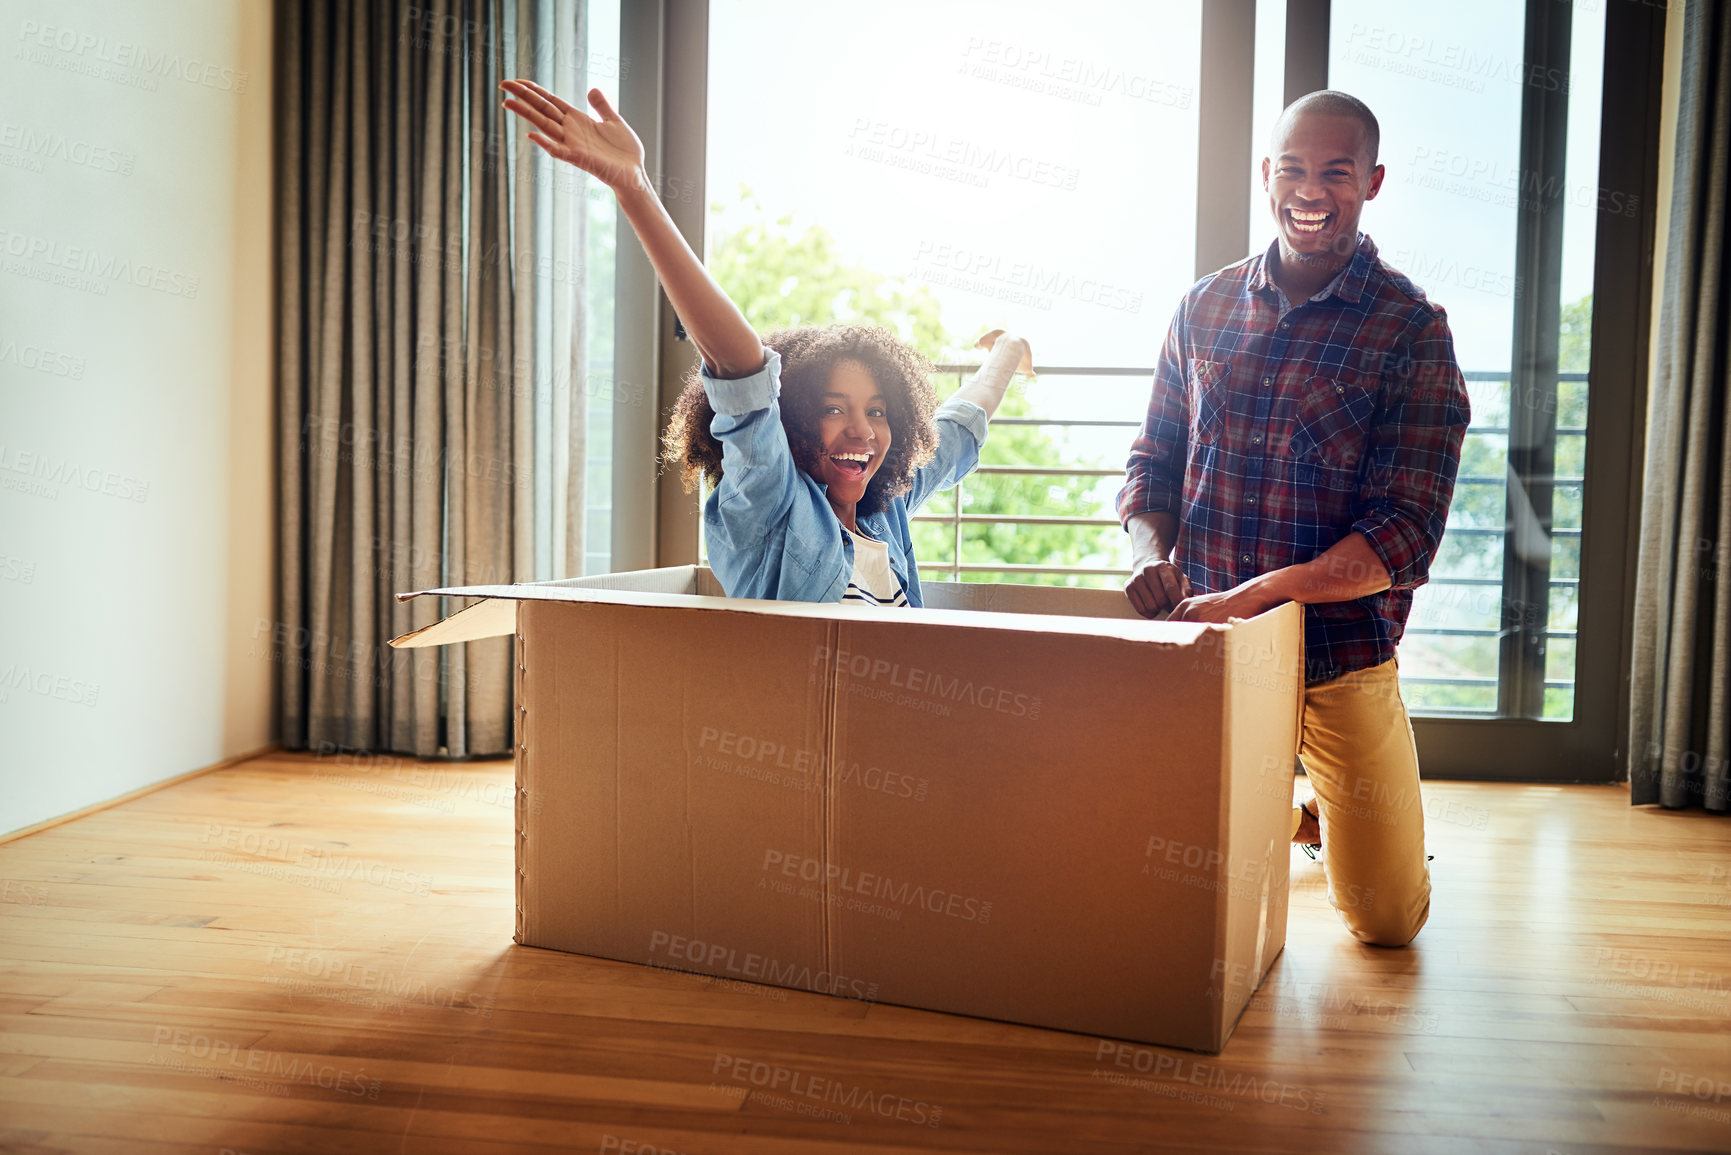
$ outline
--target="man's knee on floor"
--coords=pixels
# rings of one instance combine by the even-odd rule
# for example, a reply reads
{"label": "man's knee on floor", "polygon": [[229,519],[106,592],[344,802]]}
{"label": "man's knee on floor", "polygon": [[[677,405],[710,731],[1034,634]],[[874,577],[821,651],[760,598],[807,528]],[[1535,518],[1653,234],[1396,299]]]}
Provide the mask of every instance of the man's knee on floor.
{"label": "man's knee on floor", "polygon": [[1347,884],[1335,888],[1331,893],[1331,901],[1354,937],[1367,944],[1392,947],[1404,946],[1414,938],[1428,919],[1429,894],[1415,907],[1411,901],[1396,901],[1393,894],[1375,887]]}
{"label": "man's knee on floor", "polygon": [[1422,918],[1399,920],[1391,919],[1371,920],[1368,925],[1354,925],[1350,919],[1348,925],[1349,932],[1357,939],[1365,944],[1391,948],[1405,947],[1414,939],[1426,920]]}

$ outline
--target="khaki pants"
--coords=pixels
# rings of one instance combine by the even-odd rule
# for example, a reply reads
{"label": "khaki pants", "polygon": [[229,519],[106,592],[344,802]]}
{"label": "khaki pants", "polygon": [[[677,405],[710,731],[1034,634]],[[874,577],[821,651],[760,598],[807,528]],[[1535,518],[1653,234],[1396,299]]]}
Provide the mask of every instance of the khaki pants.
{"label": "khaki pants", "polygon": [[[1317,801],[1329,898],[1353,936],[1368,944],[1405,946],[1428,919],[1431,885],[1426,859],[1417,756],[1410,722],[1399,689],[1397,659],[1306,689],[1299,752]],[[1295,808],[1294,833],[1300,814]]]}

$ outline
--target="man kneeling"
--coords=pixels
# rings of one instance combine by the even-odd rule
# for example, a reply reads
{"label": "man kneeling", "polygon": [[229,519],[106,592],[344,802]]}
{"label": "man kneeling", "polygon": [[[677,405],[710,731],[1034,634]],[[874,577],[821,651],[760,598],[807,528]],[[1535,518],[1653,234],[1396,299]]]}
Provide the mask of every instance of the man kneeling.
{"label": "man kneeling", "polygon": [[1399,687],[1396,655],[1415,589],[1425,581],[1443,533],[1470,407],[1444,311],[1377,255],[1376,245],[1357,231],[1361,210],[1382,186],[1377,120],[1360,101],[1328,90],[1294,101],[1279,120],[1261,170],[1279,235],[1266,251],[1202,279],[1181,301],[1159,360],[1148,413],[1130,456],[1117,511],[1133,542],[1133,573],[1125,592],[1139,613],[1219,623],[1297,600],[1305,609],[1306,686],[1300,750],[1318,809],[1294,808],[1294,841],[1322,843],[1330,898],[1355,938],[1393,947],[1410,942],[1428,918],[1430,891],[1415,745]]}

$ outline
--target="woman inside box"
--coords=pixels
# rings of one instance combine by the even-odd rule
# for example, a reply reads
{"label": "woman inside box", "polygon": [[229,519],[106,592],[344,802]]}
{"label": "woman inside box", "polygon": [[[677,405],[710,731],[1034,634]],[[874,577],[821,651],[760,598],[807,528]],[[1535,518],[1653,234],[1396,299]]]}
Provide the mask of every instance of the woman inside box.
{"label": "woman inside box", "polygon": [[665,439],[664,462],[682,470],[688,491],[701,476],[715,485],[703,508],[710,564],[729,596],[894,606],[922,604],[908,518],[929,496],[958,482],[975,468],[988,425],[1015,371],[1033,371],[1028,343],[995,330],[979,340],[989,354],[977,374],[940,407],[930,384],[931,365],[919,352],[883,329],[856,325],[801,326],[759,336],[684,241],[645,177],[642,144],[598,89],[588,94],[599,119],[528,80],[510,80],[504,106],[534,127],[527,137],[551,156],[584,170],[612,188],[702,358],[677,403]]}

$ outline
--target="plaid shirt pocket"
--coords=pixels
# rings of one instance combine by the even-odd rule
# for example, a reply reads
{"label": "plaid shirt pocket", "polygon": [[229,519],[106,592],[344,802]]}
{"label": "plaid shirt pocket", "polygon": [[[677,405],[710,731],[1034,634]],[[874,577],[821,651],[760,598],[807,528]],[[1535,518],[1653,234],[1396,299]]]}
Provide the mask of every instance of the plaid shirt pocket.
{"label": "plaid shirt pocket", "polygon": [[1356,372],[1344,369],[1307,378],[1299,403],[1289,446],[1295,460],[1296,479],[1300,485],[1335,491],[1356,491],[1360,466],[1365,456],[1377,402],[1376,389],[1362,380]]}
{"label": "plaid shirt pocket", "polygon": [[1228,412],[1227,397],[1231,368],[1227,362],[1193,359],[1190,370],[1194,420],[1193,439],[1200,444],[1216,444],[1224,439]]}

